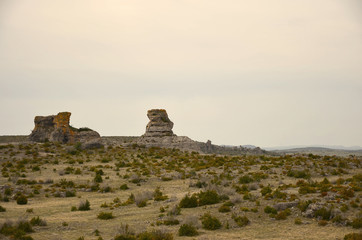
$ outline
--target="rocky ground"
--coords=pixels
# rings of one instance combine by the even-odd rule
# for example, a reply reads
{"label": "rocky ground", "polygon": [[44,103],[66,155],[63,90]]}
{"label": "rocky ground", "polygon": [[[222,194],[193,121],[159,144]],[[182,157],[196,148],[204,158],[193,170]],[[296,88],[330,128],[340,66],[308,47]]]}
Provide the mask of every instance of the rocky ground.
{"label": "rocky ground", "polygon": [[100,149],[83,149],[81,144],[37,143],[24,142],[9,144],[3,142],[0,146],[0,162],[1,166],[0,187],[0,239],[113,239],[117,240],[122,239],[361,239],[362,213],[361,194],[362,184],[362,158],[357,156],[342,157],[307,154],[298,154],[278,156],[264,155],[220,155],[181,151],[176,149],[148,148],[134,144],[127,147],[116,144],[110,144]]}

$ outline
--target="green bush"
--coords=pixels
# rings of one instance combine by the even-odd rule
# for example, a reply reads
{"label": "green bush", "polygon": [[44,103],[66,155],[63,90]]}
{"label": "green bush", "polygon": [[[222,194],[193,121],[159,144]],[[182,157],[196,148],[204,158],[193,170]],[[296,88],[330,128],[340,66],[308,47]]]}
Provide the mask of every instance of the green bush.
{"label": "green bush", "polygon": [[115,218],[114,217],[112,213],[113,212],[100,212],[97,217],[99,219],[106,220]]}
{"label": "green bush", "polygon": [[96,174],[95,179],[94,177],[94,182],[99,183],[103,182],[102,176],[100,174]]}
{"label": "green bush", "polygon": [[47,225],[46,221],[42,219],[38,216],[37,217],[33,217],[30,221],[30,224],[34,226],[45,226]]}
{"label": "green bush", "polygon": [[178,235],[181,236],[197,236],[198,234],[198,233],[197,229],[193,226],[189,224],[184,224],[182,225],[181,225],[178,231]]}
{"label": "green bush", "polygon": [[167,226],[177,225],[179,224],[179,220],[172,218],[168,219],[167,219],[163,221],[163,224]]}
{"label": "green bush", "polygon": [[231,211],[230,207],[226,205],[223,205],[219,207],[218,211],[223,213],[227,212],[230,212]]}
{"label": "green bush", "polygon": [[194,208],[198,206],[198,201],[196,195],[192,195],[191,197],[188,195],[187,195],[180,201],[179,206],[181,208]]}
{"label": "green bush", "polygon": [[18,200],[16,200],[18,205],[23,205],[27,204],[28,201],[26,196],[25,195],[21,195],[16,199]]}
{"label": "green bush", "polygon": [[33,240],[33,238],[29,236],[26,236],[27,233],[29,233],[33,232],[33,230],[30,223],[26,221],[19,221],[17,225],[13,225],[11,222],[7,222],[3,223],[0,227],[0,234],[11,237],[11,239],[28,240]]}
{"label": "green bush", "polygon": [[222,225],[221,226],[221,222],[215,217],[211,216],[211,214],[209,213],[205,213],[201,218],[203,228],[209,230],[213,230],[220,229]]}
{"label": "green bush", "polygon": [[90,204],[88,200],[87,199],[84,203],[84,201],[79,204],[78,210],[81,211],[86,211],[90,210]]}
{"label": "green bush", "polygon": [[123,184],[120,186],[120,190],[126,190],[130,188],[126,185],[128,184]]}
{"label": "green bush", "polygon": [[163,194],[160,189],[160,187],[157,187],[154,192],[154,200],[157,201],[163,201],[169,198],[167,197],[169,196],[163,195]]}
{"label": "green bush", "polygon": [[263,187],[261,190],[262,197],[263,196],[264,196],[270,193],[272,193],[272,190],[270,186],[265,186],[267,187]]}
{"label": "green bush", "polygon": [[264,209],[264,212],[268,214],[277,214],[277,210],[275,208],[268,206],[267,205]]}
{"label": "green bush", "polygon": [[199,201],[198,199],[198,204],[199,206],[210,205],[215,204],[220,202],[220,198],[216,191],[212,190],[207,190],[209,191],[203,192],[201,191],[198,195]]}
{"label": "green bush", "polygon": [[150,232],[143,232],[139,234],[138,233],[137,240],[172,240],[174,239],[172,233],[164,232],[160,230],[154,230]]}
{"label": "green bush", "polygon": [[320,218],[323,220],[329,220],[331,217],[331,212],[330,208],[328,211],[326,208],[320,208],[322,209],[317,209],[319,210],[315,211],[315,217]]}
{"label": "green bush", "polygon": [[251,222],[250,221],[246,216],[234,216],[232,217],[236,224],[240,227],[242,227],[247,225]]}
{"label": "green bush", "polygon": [[295,218],[294,223],[297,225],[301,225],[302,224],[302,220],[299,218]]}
{"label": "green bush", "polygon": [[244,175],[239,178],[239,183],[242,184],[247,184],[253,182],[254,180],[251,176],[247,175]]}

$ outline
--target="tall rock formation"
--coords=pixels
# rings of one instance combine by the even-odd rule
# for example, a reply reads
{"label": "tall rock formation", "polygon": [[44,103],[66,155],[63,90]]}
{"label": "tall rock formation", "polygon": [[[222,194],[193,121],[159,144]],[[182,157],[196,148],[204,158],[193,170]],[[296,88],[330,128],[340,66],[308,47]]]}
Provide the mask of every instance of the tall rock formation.
{"label": "tall rock formation", "polygon": [[139,138],[133,142],[146,147],[153,147],[176,148],[183,150],[190,151],[196,151],[201,153],[216,154],[231,154],[235,155],[246,154],[263,154],[267,152],[259,148],[252,149],[241,147],[232,147],[220,146],[212,144],[209,139],[206,143],[195,141],[185,136],[178,136],[174,134],[172,130],[173,126],[173,123],[168,117],[166,110],[162,109],[152,109],[147,112],[147,115],[150,120],[146,127],[146,132]]}
{"label": "tall rock formation", "polygon": [[173,123],[168,117],[166,110],[162,109],[151,109],[153,110],[148,110],[147,115],[150,120],[146,127],[146,133],[142,136],[149,137],[159,137],[170,136],[174,136],[172,129],[173,127]]}
{"label": "tall rock formation", "polygon": [[36,116],[34,120],[35,125],[34,129],[28,138],[32,141],[39,142],[51,141],[49,142],[71,143],[80,142],[92,147],[101,146],[101,139],[99,133],[88,128],[82,128],[78,129],[73,127],[69,125],[71,113],[69,112],[61,112],[56,115],[46,116]]}

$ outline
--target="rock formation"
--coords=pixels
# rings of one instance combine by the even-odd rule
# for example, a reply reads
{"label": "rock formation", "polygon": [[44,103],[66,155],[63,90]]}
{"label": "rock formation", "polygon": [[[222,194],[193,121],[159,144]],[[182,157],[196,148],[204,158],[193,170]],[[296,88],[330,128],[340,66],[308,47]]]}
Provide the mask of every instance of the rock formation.
{"label": "rock formation", "polygon": [[239,147],[229,147],[213,145],[209,139],[206,143],[195,141],[185,136],[178,136],[174,134],[172,130],[173,126],[173,123],[168,117],[166,110],[162,109],[153,109],[148,111],[147,115],[150,120],[146,127],[146,132],[140,138],[136,139],[133,143],[147,147],[153,147],[176,148],[183,150],[190,151],[196,151],[201,153],[216,154],[232,154],[236,155],[243,154],[263,154],[267,152],[259,148],[250,149],[241,146]]}
{"label": "rock formation", "polygon": [[49,142],[71,143],[82,142],[85,146],[89,146],[92,148],[101,146],[101,139],[99,133],[88,128],[81,128],[77,129],[69,125],[71,113],[69,112],[61,112],[56,115],[46,116],[36,116],[34,120],[35,125],[34,129],[28,138],[32,141],[39,142],[51,141]]}
{"label": "rock formation", "polygon": [[147,115],[150,120],[146,127],[146,133],[142,136],[149,137],[159,137],[170,136],[174,136],[172,129],[173,128],[173,124],[168,117],[166,110],[162,109],[153,109],[148,111]]}

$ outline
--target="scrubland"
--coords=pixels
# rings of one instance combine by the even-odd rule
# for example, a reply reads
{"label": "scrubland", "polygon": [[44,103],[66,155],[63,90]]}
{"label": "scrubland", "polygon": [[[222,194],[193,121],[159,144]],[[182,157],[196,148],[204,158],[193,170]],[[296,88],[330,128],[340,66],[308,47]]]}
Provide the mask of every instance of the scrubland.
{"label": "scrubland", "polygon": [[81,144],[67,145],[52,143],[22,143],[14,144],[0,144],[0,239],[28,239],[45,240],[51,239],[88,240],[113,239],[117,240],[134,239],[349,239],[361,239],[362,213],[362,158],[354,155],[346,157],[299,154],[275,156],[231,156],[205,155],[194,152],[184,152],[176,149],[144,148],[140,146],[124,147],[116,145],[94,150],[83,150]]}

